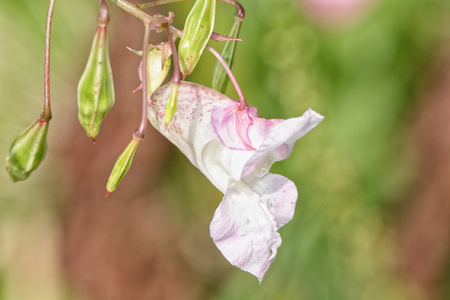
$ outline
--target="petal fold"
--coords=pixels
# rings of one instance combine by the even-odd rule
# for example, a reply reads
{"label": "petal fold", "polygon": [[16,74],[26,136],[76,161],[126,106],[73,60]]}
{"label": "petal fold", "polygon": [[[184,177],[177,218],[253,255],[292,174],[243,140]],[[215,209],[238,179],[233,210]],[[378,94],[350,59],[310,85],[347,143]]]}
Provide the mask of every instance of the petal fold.
{"label": "petal fold", "polygon": [[260,179],[255,177],[231,184],[215,213],[210,226],[211,235],[216,245],[225,257],[235,266],[254,275],[261,281],[277,253],[277,249],[281,244],[281,239],[277,230],[291,219],[293,215],[297,198],[297,191],[294,183],[282,176],[270,173]]}
{"label": "petal fold", "polygon": [[[261,128],[265,128],[267,132],[257,150],[246,162],[242,170],[241,177],[244,177],[253,172],[256,176],[261,177],[268,173],[270,168],[274,162],[283,160],[289,157],[292,153],[295,142],[305,135],[320,123],[324,117],[309,108],[302,116],[285,120],[278,120],[269,125],[266,121],[273,121],[277,119],[267,120],[260,118],[255,124],[251,129],[250,134],[251,140],[254,135],[260,135]],[[264,126],[258,125],[258,122],[264,122]]]}

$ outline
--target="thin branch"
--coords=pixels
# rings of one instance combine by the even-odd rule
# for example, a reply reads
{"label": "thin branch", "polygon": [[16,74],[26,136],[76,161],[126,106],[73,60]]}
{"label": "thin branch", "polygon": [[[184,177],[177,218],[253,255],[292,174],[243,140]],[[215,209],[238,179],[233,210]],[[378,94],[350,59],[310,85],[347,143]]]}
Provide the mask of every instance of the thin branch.
{"label": "thin branch", "polygon": [[[173,3],[185,1],[189,1],[187,0],[157,0],[147,3],[139,4],[135,4],[138,8],[143,9],[160,5]],[[241,18],[239,19],[243,19],[245,16],[245,11],[241,4],[238,2],[234,0],[219,0],[217,1],[228,3],[234,6],[235,6],[236,10],[235,16]]]}
{"label": "thin branch", "polygon": [[226,71],[235,88],[240,100],[240,109],[242,110],[246,108],[247,107],[247,103],[242,91],[239,85],[230,68],[219,53],[212,47],[208,44],[206,47],[218,60],[222,65]]}
{"label": "thin branch", "polygon": [[48,121],[52,118],[50,98],[50,46],[51,28],[51,24],[54,6],[55,4],[55,0],[50,0],[48,11],[46,24],[45,41],[45,51],[44,74],[44,108],[40,118],[44,121]]}
{"label": "thin branch", "polygon": [[179,84],[181,80],[180,69],[179,63],[179,59],[173,37],[172,33],[169,27],[166,27],[165,29],[171,48],[173,60],[173,64],[174,68],[172,77],[171,82],[174,83]]}
{"label": "thin branch", "polygon": [[148,74],[147,70],[148,58],[148,49],[150,33],[150,24],[145,24],[144,37],[143,45],[142,60],[142,71],[141,69],[142,75],[142,109],[141,120],[140,124],[138,128],[134,134],[137,137],[144,138],[146,130],[147,122],[147,109],[148,87]]}
{"label": "thin branch", "polygon": [[148,24],[152,23],[153,19],[154,18],[144,12],[139,8],[137,4],[130,3],[129,1],[123,0],[110,0],[110,1],[129,13],[140,19],[145,23],[143,24]]}

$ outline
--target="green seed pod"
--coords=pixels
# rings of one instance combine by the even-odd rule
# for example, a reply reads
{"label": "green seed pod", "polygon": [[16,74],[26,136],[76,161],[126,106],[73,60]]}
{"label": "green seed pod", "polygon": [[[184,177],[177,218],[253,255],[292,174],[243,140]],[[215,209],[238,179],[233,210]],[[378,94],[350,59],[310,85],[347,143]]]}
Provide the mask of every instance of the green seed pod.
{"label": "green seed pod", "polygon": [[175,83],[171,83],[171,92],[168,101],[166,105],[164,117],[164,122],[167,126],[168,125],[172,122],[176,109],[177,105],[177,95],[179,86],[180,85]]}
{"label": "green seed pod", "polygon": [[196,0],[196,1],[189,14],[186,20],[182,37],[179,46],[180,67],[183,74],[187,75],[191,73],[199,60],[206,45],[210,38],[214,27],[215,13],[216,0]]}
{"label": "green seed pod", "polygon": [[[223,94],[225,93],[229,80],[228,74],[219,61],[216,61],[213,72],[212,81],[212,88]],[[237,40],[227,40],[224,45],[222,50],[221,55],[224,60],[232,71],[234,64],[234,58],[237,44]],[[234,23],[230,33],[229,37],[237,38],[239,34],[242,21],[241,18],[236,17],[235,23]]]}
{"label": "green seed pod", "polygon": [[94,140],[98,134],[102,122],[105,116],[114,104],[115,99],[112,72],[109,58],[106,31],[106,24],[100,24],[95,35],[87,65],[81,78],[78,87],[78,119],[89,137]]}
{"label": "green seed pod", "polygon": [[47,148],[47,143],[46,139],[49,125],[49,121],[40,119],[27,129],[17,136],[17,137],[13,142],[10,148],[9,155],[6,159],[6,168],[11,178],[14,182],[19,181],[26,180],[30,175],[39,165],[43,160],[45,156]]}
{"label": "green seed pod", "polygon": [[137,137],[133,134],[133,139],[118,158],[115,164],[108,180],[106,188],[107,190],[106,196],[107,196],[116,189],[122,179],[128,171],[130,167],[135,153],[141,139],[141,138]]}

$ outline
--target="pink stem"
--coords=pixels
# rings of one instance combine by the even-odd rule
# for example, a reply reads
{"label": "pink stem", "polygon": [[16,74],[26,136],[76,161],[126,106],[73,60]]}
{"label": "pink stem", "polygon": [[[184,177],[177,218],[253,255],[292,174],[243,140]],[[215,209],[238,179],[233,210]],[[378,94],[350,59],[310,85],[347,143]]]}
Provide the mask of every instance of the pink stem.
{"label": "pink stem", "polygon": [[165,27],[165,31],[167,35],[169,43],[171,47],[172,54],[173,60],[173,64],[174,68],[172,77],[171,82],[174,83],[179,84],[181,80],[180,69],[179,64],[179,60],[177,52],[172,33],[169,27]]}
{"label": "pink stem", "polygon": [[247,107],[247,103],[242,91],[238,83],[231,70],[227,64],[221,56],[214,48],[207,44],[206,48],[215,56],[225,69],[228,75],[234,86],[239,97],[240,103],[240,109],[242,110],[246,108]]}
{"label": "pink stem", "polygon": [[142,60],[142,91],[143,89],[142,96],[142,112],[140,125],[134,134],[137,137],[144,138],[146,130],[147,122],[147,109],[148,87],[148,78],[147,69],[148,57],[147,52],[148,54],[148,48],[150,33],[150,24],[145,24],[145,28],[143,45]]}
{"label": "pink stem", "polygon": [[52,118],[50,98],[50,44],[51,28],[51,24],[54,6],[55,4],[55,0],[50,0],[48,11],[46,24],[45,43],[45,51],[44,74],[44,108],[40,118],[44,121],[48,121]]}

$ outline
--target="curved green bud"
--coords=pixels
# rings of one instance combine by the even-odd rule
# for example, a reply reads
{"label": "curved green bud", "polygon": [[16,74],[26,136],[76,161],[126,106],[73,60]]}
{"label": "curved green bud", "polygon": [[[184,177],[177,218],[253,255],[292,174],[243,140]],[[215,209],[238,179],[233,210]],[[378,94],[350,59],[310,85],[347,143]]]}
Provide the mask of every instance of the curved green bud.
{"label": "curved green bud", "polygon": [[170,124],[172,121],[176,110],[177,104],[177,96],[179,85],[180,84],[175,83],[171,83],[171,92],[168,101],[166,105],[164,117],[164,122],[166,126]]}
{"label": "curved green bud", "polygon": [[163,50],[156,48],[148,51],[147,58],[148,56],[147,64],[148,92],[149,98],[155,90],[159,88],[164,81],[169,71],[171,64],[171,57],[164,57],[164,53]]}
{"label": "curved green bud", "polygon": [[45,156],[47,148],[47,143],[46,139],[49,125],[49,121],[40,119],[28,128],[17,136],[10,148],[9,155],[6,159],[6,168],[11,178],[15,182],[27,179],[30,175],[39,165],[43,160]]}
{"label": "curved green bud", "polygon": [[[213,72],[212,81],[212,88],[221,93],[224,94],[226,90],[229,80],[228,74],[219,61],[216,61]],[[224,45],[222,49],[221,55],[224,60],[232,71],[234,64],[234,58],[237,44],[237,40],[227,40]],[[242,19],[236,17],[235,22],[228,37],[237,38],[241,27]]]}
{"label": "curved green bud", "polygon": [[186,20],[182,37],[179,46],[180,67],[183,74],[187,75],[191,73],[199,60],[206,45],[210,38],[214,27],[215,13],[216,0],[196,0],[196,1],[189,14]]}
{"label": "curved green bud", "polygon": [[107,196],[116,189],[122,179],[128,171],[130,167],[135,153],[141,139],[142,138],[136,137],[134,134],[132,140],[118,158],[115,164],[108,180],[106,188],[107,190],[106,196]]}
{"label": "curved green bud", "polygon": [[94,140],[99,132],[100,126],[105,116],[114,104],[115,99],[112,72],[109,58],[106,31],[106,25],[100,23],[95,35],[87,65],[81,78],[78,87],[78,118],[80,123],[83,127],[90,138]]}

